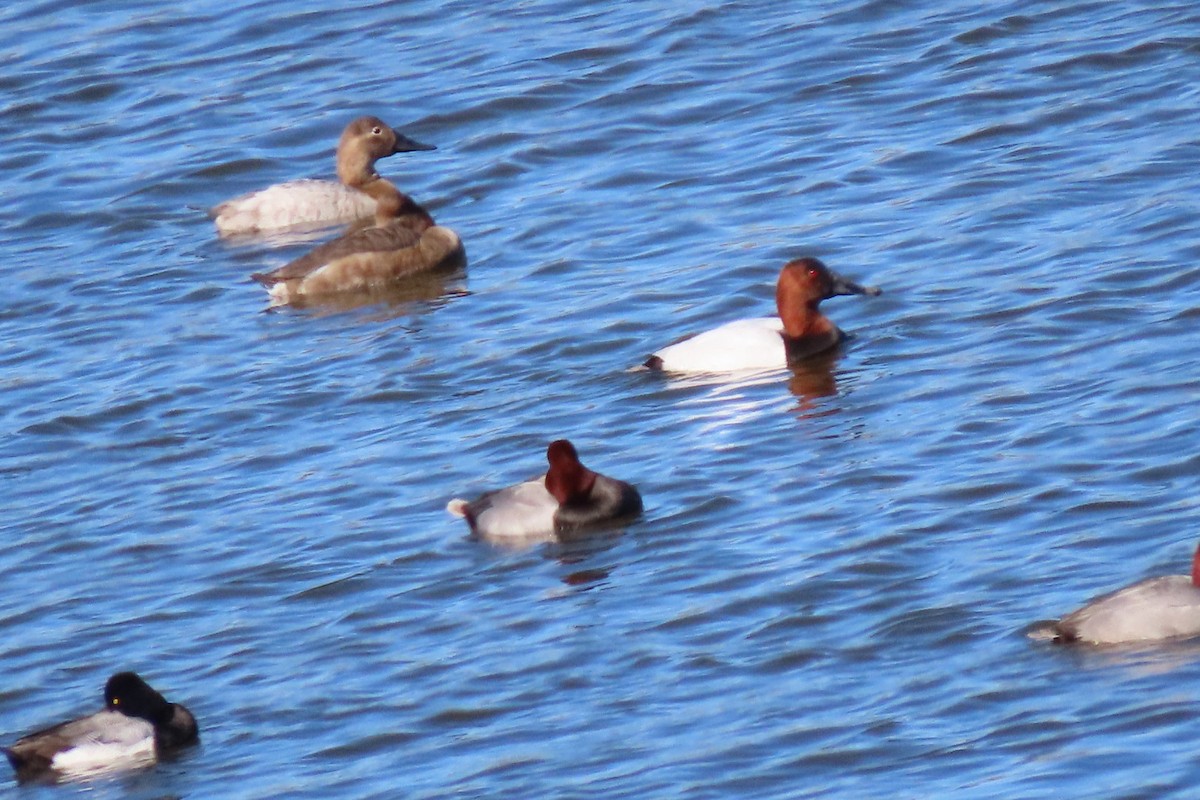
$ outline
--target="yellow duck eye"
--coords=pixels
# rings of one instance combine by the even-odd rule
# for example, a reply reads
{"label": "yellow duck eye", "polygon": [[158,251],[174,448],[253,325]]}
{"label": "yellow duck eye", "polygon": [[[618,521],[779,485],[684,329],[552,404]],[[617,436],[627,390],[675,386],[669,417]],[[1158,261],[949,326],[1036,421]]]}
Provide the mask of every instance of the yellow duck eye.
{"label": "yellow duck eye", "polygon": [[120,704],[120,699],[118,698],[113,698],[111,702],[115,706]]}

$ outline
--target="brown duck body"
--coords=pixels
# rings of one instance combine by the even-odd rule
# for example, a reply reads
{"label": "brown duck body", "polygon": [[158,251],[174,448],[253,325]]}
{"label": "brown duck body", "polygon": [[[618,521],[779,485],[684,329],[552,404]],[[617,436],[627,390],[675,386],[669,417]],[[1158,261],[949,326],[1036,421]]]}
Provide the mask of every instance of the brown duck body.
{"label": "brown duck body", "polygon": [[[461,241],[454,231],[434,224],[427,212],[406,196],[400,195],[403,199],[401,212],[372,227],[357,230],[322,245],[274,272],[252,276],[268,287],[272,305],[286,304],[300,299],[345,292],[378,290],[395,284],[417,274],[459,265],[465,257]],[[380,178],[377,183],[388,183]]]}
{"label": "brown duck body", "polygon": [[461,241],[451,229],[436,225],[426,210],[374,171],[377,159],[411,148],[411,140],[404,139],[376,117],[364,117],[352,123],[343,134],[338,151],[338,173],[343,183],[373,198],[377,205],[375,226],[354,231],[324,244],[275,271],[251,276],[268,287],[273,306],[337,293],[383,289],[419,273],[460,265],[465,257]]}

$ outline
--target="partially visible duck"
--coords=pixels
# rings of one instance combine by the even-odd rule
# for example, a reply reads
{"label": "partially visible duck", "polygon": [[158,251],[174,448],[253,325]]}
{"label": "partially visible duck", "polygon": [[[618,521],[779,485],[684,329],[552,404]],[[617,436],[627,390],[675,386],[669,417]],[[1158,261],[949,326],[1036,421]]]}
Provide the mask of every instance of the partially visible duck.
{"label": "partially visible duck", "polygon": [[724,372],[779,368],[835,347],[845,336],[830,319],[822,314],[818,307],[821,301],[835,296],[857,294],[875,296],[883,292],[877,287],[865,287],[839,276],[814,257],[803,257],[787,263],[779,275],[776,291],[777,317],[738,320],[690,337],[655,352],[643,365],[651,369],[678,372]]}
{"label": "partially visible duck", "polygon": [[1200,546],[1192,559],[1191,575],[1173,575],[1150,578],[1097,598],[1059,620],[1035,626],[1028,635],[1034,638],[1102,645],[1143,642],[1200,636]]}
{"label": "partially visible duck", "polygon": [[552,538],[617,520],[634,517],[644,509],[640,495],[629,483],[593,472],[582,464],[573,445],[567,439],[551,442],[547,450],[548,471],[542,476],[502,489],[489,492],[472,501],[454,499],[446,506],[449,513],[466,519],[473,533],[487,539],[521,541]]}
{"label": "partially visible duck", "polygon": [[[434,146],[418,142],[396,132],[374,117],[362,117],[351,122],[343,132],[337,149],[337,173],[341,182],[306,179],[277,184],[256,192],[243,195],[215,206],[210,212],[219,233],[224,236],[268,232],[301,227],[312,228],[356,221],[375,216],[378,204],[375,197],[363,190],[363,185],[376,177],[374,167],[376,159],[402,152],[435,150]],[[377,138],[392,142],[390,147],[371,142],[362,135],[364,131],[378,129]]]}
{"label": "partially visible duck", "polygon": [[80,778],[111,771],[149,766],[165,755],[198,741],[198,727],[192,714],[182,705],[168,702],[134,672],[121,672],[110,677],[105,686],[105,708],[99,712],[27,735],[3,750],[20,780]]}
{"label": "partially visible duck", "polygon": [[[272,306],[344,292],[357,292],[383,289],[416,274],[460,264],[464,258],[461,241],[454,231],[436,224],[426,210],[373,170],[375,160],[395,152],[396,133],[374,116],[358,119],[348,127],[339,146],[339,174],[377,202],[375,226],[353,231],[322,245],[305,255],[272,272],[251,276],[268,288]],[[355,157],[342,158],[343,150]]]}

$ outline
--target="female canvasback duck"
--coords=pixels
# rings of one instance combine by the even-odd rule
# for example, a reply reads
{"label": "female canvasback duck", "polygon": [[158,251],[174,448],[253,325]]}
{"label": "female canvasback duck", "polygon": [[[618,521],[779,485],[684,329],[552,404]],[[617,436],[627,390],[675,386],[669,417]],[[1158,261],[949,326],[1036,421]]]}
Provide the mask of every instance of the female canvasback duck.
{"label": "female canvasback duck", "polygon": [[[461,241],[454,231],[436,224],[426,210],[373,170],[374,161],[395,152],[396,133],[375,117],[365,117],[351,123],[344,134],[339,150],[339,172],[345,181],[353,177],[357,188],[374,198],[377,204],[375,226],[353,231],[320,246],[307,254],[272,272],[251,276],[268,288],[272,306],[339,293],[383,289],[416,274],[460,264],[464,257]],[[354,154],[354,159],[341,157],[343,151]]]}
{"label": "female canvasback duck", "polygon": [[877,287],[865,287],[844,278],[831,271],[816,257],[803,257],[787,263],[779,275],[776,292],[777,317],[738,320],[685,339],[655,352],[643,365],[649,369],[679,372],[723,372],[779,368],[832,348],[845,336],[833,322],[818,310],[821,301],[835,296],[857,294],[876,296],[883,292]]}
{"label": "female canvasback duck", "polygon": [[1032,638],[1103,645],[1142,642],[1189,637],[1200,635],[1200,546],[1193,555],[1191,575],[1172,575],[1147,579],[1095,599],[1060,620],[1035,626],[1028,634]]}
{"label": "female canvasback duck", "polygon": [[121,672],[112,676],[105,685],[105,708],[89,716],[63,723],[25,736],[4,750],[19,780],[82,778],[106,772],[152,765],[162,756],[198,741],[198,727],[192,714],[182,705],[168,702],[134,672]]}
{"label": "female canvasback duck", "polygon": [[455,498],[446,506],[449,513],[466,519],[475,535],[494,540],[527,541],[566,535],[587,528],[640,514],[643,508],[641,497],[635,488],[628,483],[593,472],[582,464],[573,445],[568,440],[556,440],[549,445],[547,452],[549,468],[545,475],[503,489],[487,492],[473,502]]}
{"label": "female canvasback duck", "polygon": [[[223,236],[269,232],[301,227],[313,228],[369,218],[376,214],[378,204],[375,197],[363,190],[364,185],[377,177],[374,168],[376,159],[403,152],[436,150],[433,145],[424,144],[397,133],[375,117],[362,117],[351,122],[342,133],[337,152],[337,172],[341,183],[324,180],[298,180],[275,185],[219,204],[209,211],[219,232]],[[371,141],[362,134],[376,129],[380,139],[393,141],[390,148]]]}

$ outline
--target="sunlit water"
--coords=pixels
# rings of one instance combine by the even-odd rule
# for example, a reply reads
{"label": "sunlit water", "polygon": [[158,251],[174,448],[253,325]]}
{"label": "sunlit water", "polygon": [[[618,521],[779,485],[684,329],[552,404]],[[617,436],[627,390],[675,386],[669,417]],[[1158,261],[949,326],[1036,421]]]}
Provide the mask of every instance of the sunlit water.
{"label": "sunlit water", "polygon": [[[757,797],[1193,797],[1200,654],[1192,645],[1096,654],[1030,643],[1022,628],[1149,573],[1184,572],[1197,538],[1200,152],[1200,13],[1189,3],[819,4],[491,3],[419,1],[335,10],[324,4],[11,3],[0,9],[0,366],[2,533],[0,537],[1,741],[97,706],[108,674],[133,668],[200,718],[203,745],[177,762],[79,788],[28,788],[27,797]],[[464,238],[467,270],[369,305],[264,313],[266,295],[247,275],[283,264],[310,244],[218,240],[204,210],[223,199],[285,179],[333,176],[332,149],[347,120],[372,112],[439,150],[392,157],[379,167]],[[826,310],[853,338],[837,356],[739,383],[676,379],[628,370],[659,345],[736,317],[769,315],[779,265],[807,253],[885,295],[828,301]],[[550,439],[572,438],[588,465],[639,485],[648,508],[639,522],[579,544],[504,551],[470,539],[444,503],[537,474]]]}

